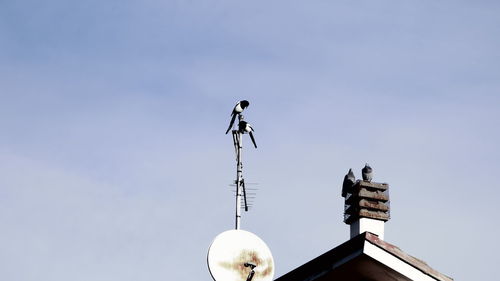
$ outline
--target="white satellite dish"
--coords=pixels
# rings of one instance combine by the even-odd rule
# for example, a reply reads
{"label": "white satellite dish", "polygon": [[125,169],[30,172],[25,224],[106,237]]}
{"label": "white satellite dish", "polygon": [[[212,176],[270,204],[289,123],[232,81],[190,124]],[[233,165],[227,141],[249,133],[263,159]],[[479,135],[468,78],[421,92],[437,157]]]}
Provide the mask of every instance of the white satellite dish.
{"label": "white satellite dish", "polygon": [[274,274],[274,261],[270,251],[266,244],[257,236],[250,232],[242,230],[229,230],[220,234],[215,238],[210,247],[208,253],[208,265],[210,273],[215,281],[272,281]]}

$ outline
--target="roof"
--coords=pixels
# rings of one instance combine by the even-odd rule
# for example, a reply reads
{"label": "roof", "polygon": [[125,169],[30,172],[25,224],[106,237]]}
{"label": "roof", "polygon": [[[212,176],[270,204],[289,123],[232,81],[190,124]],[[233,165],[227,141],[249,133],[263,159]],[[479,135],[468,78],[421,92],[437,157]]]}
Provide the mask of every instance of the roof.
{"label": "roof", "polygon": [[397,247],[378,238],[379,237],[369,232],[365,232],[344,243],[280,277],[274,281],[332,281],[336,280],[351,281],[363,281],[367,280],[374,281],[384,280],[397,281],[409,281],[413,280],[424,281],[452,281],[453,279],[433,269],[423,261],[411,256],[407,254]]}

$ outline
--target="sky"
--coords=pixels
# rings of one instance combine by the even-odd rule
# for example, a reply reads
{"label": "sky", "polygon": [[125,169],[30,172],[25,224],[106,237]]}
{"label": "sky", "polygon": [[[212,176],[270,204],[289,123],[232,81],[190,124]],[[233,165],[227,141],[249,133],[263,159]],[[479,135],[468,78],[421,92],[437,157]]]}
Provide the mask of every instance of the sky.
{"label": "sky", "polygon": [[243,157],[245,181],[258,188],[252,209],[242,216],[242,228],[260,236],[272,250],[278,277],[349,239],[349,227],[342,222],[343,202],[340,194],[343,177],[351,167],[359,178],[365,162],[374,168],[374,181],[390,183],[391,219],[385,225],[385,240],[456,280],[487,280],[497,275],[499,244],[497,240],[500,187],[498,182],[500,130],[500,3],[496,1],[405,0],[349,1],[216,1],[98,0],[70,1],[0,0],[0,279],[12,281],[61,281],[212,280],[206,264],[207,249],[217,234],[234,228],[234,198],[232,192],[236,166],[231,136],[225,134],[234,104],[243,98],[251,101],[244,118],[254,127],[258,149],[254,149],[245,135]]}

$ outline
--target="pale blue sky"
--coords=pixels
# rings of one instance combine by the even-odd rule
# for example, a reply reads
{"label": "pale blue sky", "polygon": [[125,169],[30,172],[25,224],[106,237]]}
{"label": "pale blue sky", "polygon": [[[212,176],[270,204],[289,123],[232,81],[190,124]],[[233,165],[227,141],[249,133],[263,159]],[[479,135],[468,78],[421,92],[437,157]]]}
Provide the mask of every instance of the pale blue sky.
{"label": "pale blue sky", "polygon": [[206,251],[215,235],[233,227],[234,204],[230,184],[236,174],[231,136],[224,134],[233,105],[242,98],[251,102],[245,117],[254,126],[258,149],[246,148],[244,158],[246,181],[259,183],[254,208],[243,216],[242,227],[259,235],[274,253],[277,277],[347,240],[350,231],[342,221],[343,202],[339,192],[344,174],[352,167],[358,177],[365,161],[374,167],[374,180],[391,184],[392,218],[386,225],[386,240],[458,280],[488,280],[496,276],[500,247],[496,241],[499,188],[497,180],[500,136],[500,4],[495,1],[157,1],[9,1],[0,1],[0,280],[19,281],[61,281],[212,280],[206,266]]}

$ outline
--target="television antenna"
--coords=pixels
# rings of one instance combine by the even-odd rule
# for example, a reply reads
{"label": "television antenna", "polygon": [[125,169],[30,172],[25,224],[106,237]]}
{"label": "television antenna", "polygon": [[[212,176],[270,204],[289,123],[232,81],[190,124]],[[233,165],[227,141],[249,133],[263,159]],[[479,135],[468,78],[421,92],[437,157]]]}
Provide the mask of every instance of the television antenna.
{"label": "television antenna", "polygon": [[241,217],[241,209],[248,211],[249,207],[246,189],[245,185],[245,181],[243,177],[243,167],[242,158],[243,140],[242,136],[247,133],[249,134],[253,143],[256,148],[257,146],[253,134],[253,129],[250,124],[244,121],[244,116],[240,113],[238,113],[238,128],[233,130],[232,131],[233,142],[235,150],[237,166],[237,170],[235,183],[236,187],[236,198],[235,221],[235,229],[240,229]]}
{"label": "television antenna", "polygon": [[[207,260],[210,273],[215,281],[272,281],[274,274],[274,260],[268,247],[259,237],[252,233],[240,229],[241,215],[241,209],[248,211],[250,206],[249,201],[255,193],[255,188],[246,188],[243,176],[242,151],[243,147],[243,135],[248,133],[256,149],[257,147],[253,134],[253,127],[245,121],[242,113],[245,108],[249,106],[249,102],[244,100],[237,103],[233,110],[230,124],[226,132],[226,135],[231,129],[236,158],[236,179],[234,183],[236,190],[235,229],[223,232],[216,237],[210,246],[208,251]],[[236,117],[238,117],[238,123],[235,130],[234,128]],[[248,186],[253,183],[247,183]]]}

